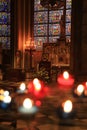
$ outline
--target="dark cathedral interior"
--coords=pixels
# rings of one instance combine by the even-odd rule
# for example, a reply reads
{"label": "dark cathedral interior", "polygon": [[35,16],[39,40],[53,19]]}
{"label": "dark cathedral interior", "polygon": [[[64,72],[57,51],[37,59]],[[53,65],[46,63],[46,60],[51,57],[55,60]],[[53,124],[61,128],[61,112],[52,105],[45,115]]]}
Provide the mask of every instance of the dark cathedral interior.
{"label": "dark cathedral interior", "polygon": [[74,128],[77,130],[86,130],[87,128],[87,78],[87,0],[0,0],[0,130],[42,130],[46,129],[51,130],[64,130],[68,129],[71,130]]}

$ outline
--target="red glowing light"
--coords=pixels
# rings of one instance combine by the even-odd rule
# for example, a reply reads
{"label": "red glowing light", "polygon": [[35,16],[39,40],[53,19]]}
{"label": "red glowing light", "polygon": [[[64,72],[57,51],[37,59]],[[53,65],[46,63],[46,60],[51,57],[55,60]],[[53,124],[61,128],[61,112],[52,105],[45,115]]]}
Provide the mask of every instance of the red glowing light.
{"label": "red glowing light", "polygon": [[57,81],[59,85],[60,88],[65,88],[63,89],[70,88],[74,83],[74,78],[71,76],[73,75],[71,75],[67,72],[65,71],[64,73],[59,75],[57,79]]}
{"label": "red glowing light", "polygon": [[84,95],[87,96],[87,81],[83,83],[84,87]]}
{"label": "red glowing light", "polygon": [[41,101],[39,100],[36,101],[36,106],[39,107],[41,106]]}
{"label": "red glowing light", "polygon": [[83,83],[86,90],[87,90],[87,81],[84,83]]}
{"label": "red glowing light", "polygon": [[34,80],[28,84],[28,92],[35,96],[35,97],[39,99],[40,98],[44,98],[45,95],[46,97],[47,92],[47,88],[45,86],[44,82],[41,81],[36,78]]}
{"label": "red glowing light", "polygon": [[41,85],[40,81],[36,78],[33,80],[33,86],[34,84],[35,91],[38,91],[36,92],[40,91],[42,86]]}
{"label": "red glowing light", "polygon": [[34,89],[33,82],[32,81],[28,83],[28,91],[29,93],[33,93]]}

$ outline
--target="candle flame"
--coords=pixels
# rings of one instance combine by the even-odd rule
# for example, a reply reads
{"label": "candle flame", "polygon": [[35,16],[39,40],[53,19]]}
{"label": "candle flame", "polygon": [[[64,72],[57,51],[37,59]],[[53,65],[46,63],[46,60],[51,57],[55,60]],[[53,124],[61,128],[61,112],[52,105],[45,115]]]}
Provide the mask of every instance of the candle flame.
{"label": "candle flame", "polygon": [[25,83],[21,83],[20,88],[19,86],[20,90],[24,91],[26,88],[26,87]]}
{"label": "candle flame", "polygon": [[33,85],[34,83],[35,90],[40,91],[41,90],[41,86],[40,82],[36,77],[33,81]]}
{"label": "candle flame", "polygon": [[63,74],[64,79],[68,79],[69,77],[69,73],[66,71],[64,71]]}
{"label": "candle flame", "polygon": [[32,100],[28,98],[26,98],[23,103],[24,108],[28,109],[31,108],[32,108],[33,104],[32,105]]}
{"label": "candle flame", "polygon": [[77,87],[77,94],[80,95],[84,92],[84,86],[81,84],[80,83]]}
{"label": "candle flame", "polygon": [[71,100],[68,100],[64,102],[63,105],[64,112],[68,113],[72,111],[73,105]]}

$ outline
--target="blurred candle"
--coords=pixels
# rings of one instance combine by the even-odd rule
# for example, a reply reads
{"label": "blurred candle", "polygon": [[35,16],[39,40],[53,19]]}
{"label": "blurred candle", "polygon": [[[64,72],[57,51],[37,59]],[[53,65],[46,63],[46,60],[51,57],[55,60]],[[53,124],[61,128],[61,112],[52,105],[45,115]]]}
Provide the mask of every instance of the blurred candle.
{"label": "blurred candle", "polygon": [[19,93],[25,93],[26,91],[26,84],[25,83],[21,83],[18,90],[16,91]]}
{"label": "blurred candle", "polygon": [[68,73],[67,71],[64,71],[63,74],[60,74],[57,79],[58,84],[62,86],[60,87],[66,87],[64,86],[68,87],[72,86],[74,84],[74,80],[73,76]]}
{"label": "blurred candle", "polygon": [[79,96],[81,96],[84,92],[84,85],[83,84],[79,84],[75,90],[75,93]]}
{"label": "blurred candle", "polygon": [[33,81],[34,86],[35,90],[35,91],[39,92],[41,90],[41,86],[40,82],[36,77]]}
{"label": "blurred candle", "polygon": [[21,83],[20,88],[20,90],[24,91],[26,88],[26,87],[25,83]]}
{"label": "blurred candle", "polygon": [[33,101],[29,98],[26,98],[23,102],[22,106],[20,107],[19,108],[19,112],[23,113],[24,114],[35,114],[38,110],[38,108],[34,105]]}

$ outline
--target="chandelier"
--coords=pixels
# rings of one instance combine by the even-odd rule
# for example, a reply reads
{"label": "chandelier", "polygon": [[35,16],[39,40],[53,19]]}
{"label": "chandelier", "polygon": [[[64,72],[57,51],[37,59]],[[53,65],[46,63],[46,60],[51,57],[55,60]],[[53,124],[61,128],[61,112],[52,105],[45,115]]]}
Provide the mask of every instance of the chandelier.
{"label": "chandelier", "polygon": [[65,0],[40,0],[40,4],[45,8],[52,9],[50,10],[57,9],[58,9],[64,6]]}

